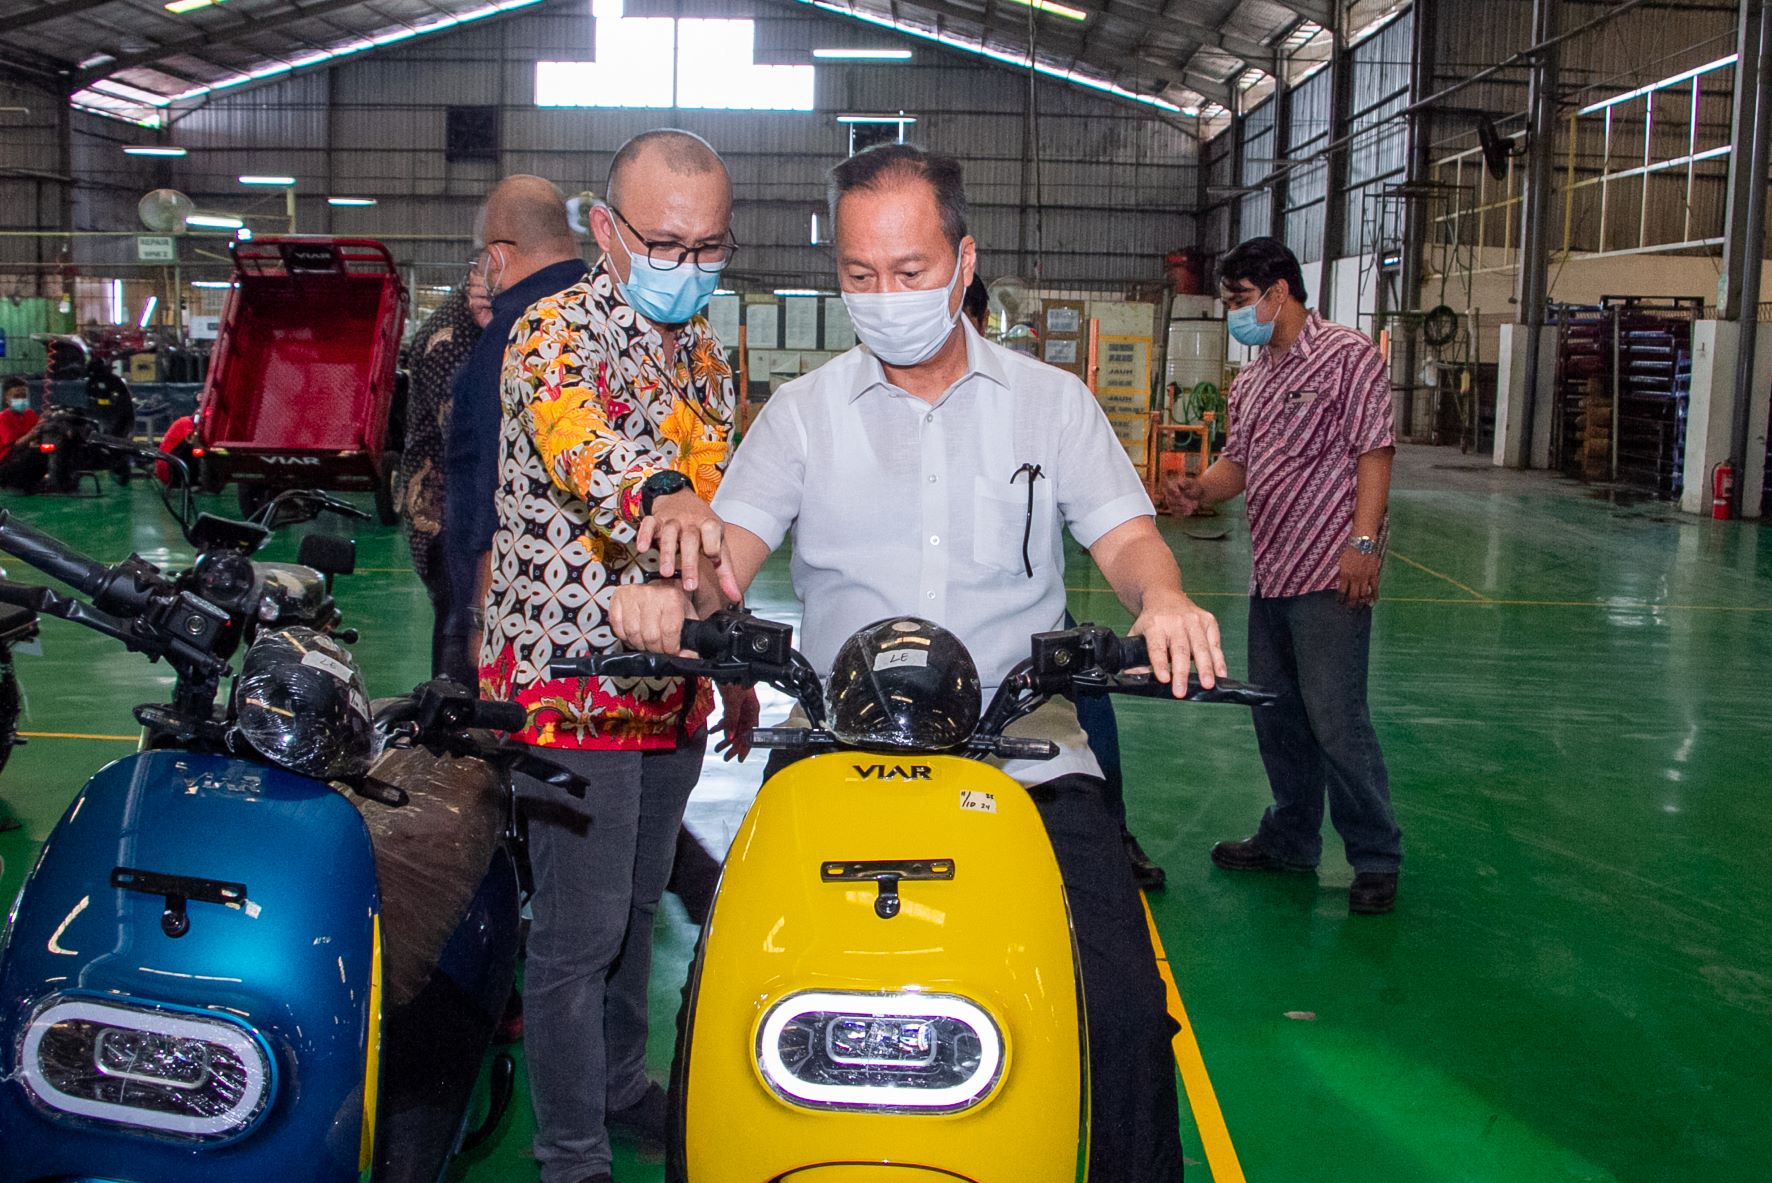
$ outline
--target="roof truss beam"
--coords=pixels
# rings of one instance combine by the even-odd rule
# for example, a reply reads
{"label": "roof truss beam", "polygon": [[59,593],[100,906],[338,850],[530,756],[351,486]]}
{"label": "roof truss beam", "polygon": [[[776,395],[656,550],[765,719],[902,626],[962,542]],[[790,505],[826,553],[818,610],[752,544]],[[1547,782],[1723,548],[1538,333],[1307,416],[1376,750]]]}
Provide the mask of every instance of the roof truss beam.
{"label": "roof truss beam", "polygon": [[125,70],[150,64],[219,43],[225,43],[241,36],[258,35],[344,9],[361,6],[361,0],[315,0],[315,2],[274,15],[238,21],[144,51],[119,56],[116,60],[77,75],[75,84],[82,86]]}
{"label": "roof truss beam", "polygon": [[79,14],[112,2],[112,0],[60,0],[0,18],[0,35],[47,21]]}

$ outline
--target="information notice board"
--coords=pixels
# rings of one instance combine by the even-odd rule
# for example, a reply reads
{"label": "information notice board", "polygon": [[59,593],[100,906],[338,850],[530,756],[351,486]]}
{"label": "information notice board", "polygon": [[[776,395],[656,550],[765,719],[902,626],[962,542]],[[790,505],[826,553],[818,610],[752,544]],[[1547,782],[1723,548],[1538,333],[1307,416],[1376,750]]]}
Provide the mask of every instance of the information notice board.
{"label": "information notice board", "polygon": [[1111,424],[1134,464],[1141,469],[1145,466],[1149,431],[1150,385],[1152,342],[1150,337],[1102,336],[1099,341],[1096,395]]}

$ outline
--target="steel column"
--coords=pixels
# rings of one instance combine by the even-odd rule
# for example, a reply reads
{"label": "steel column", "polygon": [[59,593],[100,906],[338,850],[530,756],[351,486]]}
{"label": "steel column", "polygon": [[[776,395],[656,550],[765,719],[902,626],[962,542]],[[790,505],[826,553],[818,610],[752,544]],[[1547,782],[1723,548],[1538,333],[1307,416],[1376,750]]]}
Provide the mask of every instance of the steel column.
{"label": "steel column", "polygon": [[[1430,209],[1426,199],[1413,195],[1404,196],[1399,301],[1404,312],[1420,312]],[[1430,92],[1434,84],[1436,51],[1438,0],[1416,0],[1411,15],[1412,64],[1411,101]],[[1425,108],[1411,112],[1406,124],[1406,162],[1404,185],[1413,187],[1429,180],[1432,108]],[[1408,439],[1415,435],[1415,396],[1419,363],[1419,334],[1413,330],[1405,332],[1401,352],[1403,399],[1400,411],[1400,434]]]}
{"label": "steel column", "polygon": [[[1754,386],[1760,291],[1765,232],[1769,152],[1772,142],[1772,39],[1772,8],[1767,0],[1743,0],[1743,11],[1753,8],[1758,64],[1751,75],[1738,75],[1744,84],[1750,76],[1753,81],[1753,115],[1749,145],[1736,138],[1732,164],[1747,175],[1747,203],[1741,219],[1738,249],[1742,263],[1740,271],[1739,331],[1729,453],[1738,474],[1736,499],[1738,508],[1745,474]],[[1733,210],[1729,225],[1738,225]]]}
{"label": "steel column", "polygon": [[1346,190],[1348,161],[1346,125],[1351,98],[1350,65],[1346,34],[1345,9],[1338,4],[1337,19],[1331,30],[1329,126],[1330,149],[1326,150],[1323,249],[1323,258],[1318,309],[1324,317],[1333,317],[1335,310],[1333,306],[1335,261],[1345,252]]}
{"label": "steel column", "polygon": [[1724,272],[1718,291],[1719,318],[1730,321],[1741,318],[1742,282],[1748,263],[1760,253],[1759,244],[1752,244],[1743,231],[1742,223],[1748,211],[1752,175],[1748,159],[1752,150],[1743,151],[1743,145],[1751,145],[1756,113],[1754,80],[1759,76],[1758,14],[1762,6],[1760,0],[1739,0],[1737,62],[1734,71],[1731,118],[1731,154],[1728,201],[1725,213]]}
{"label": "steel column", "polygon": [[1560,65],[1560,45],[1556,41],[1560,12],[1560,0],[1533,0],[1533,41],[1541,46],[1534,58],[1529,80],[1529,129],[1527,168],[1515,321],[1522,326],[1525,377],[1522,464],[1531,467],[1536,433],[1540,351],[1547,302],[1550,243],[1550,196]]}

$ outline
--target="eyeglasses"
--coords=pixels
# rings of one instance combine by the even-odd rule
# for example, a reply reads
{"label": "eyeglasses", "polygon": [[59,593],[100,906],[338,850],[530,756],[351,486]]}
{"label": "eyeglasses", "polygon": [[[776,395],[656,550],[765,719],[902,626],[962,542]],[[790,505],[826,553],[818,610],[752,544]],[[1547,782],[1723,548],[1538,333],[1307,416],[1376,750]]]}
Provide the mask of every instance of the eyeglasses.
{"label": "eyeglasses", "polygon": [[730,235],[725,242],[691,248],[672,240],[650,241],[613,205],[607,205],[608,210],[644,245],[652,268],[661,271],[675,270],[685,262],[692,259],[697,269],[706,273],[718,273],[728,265],[736,253],[737,245]]}

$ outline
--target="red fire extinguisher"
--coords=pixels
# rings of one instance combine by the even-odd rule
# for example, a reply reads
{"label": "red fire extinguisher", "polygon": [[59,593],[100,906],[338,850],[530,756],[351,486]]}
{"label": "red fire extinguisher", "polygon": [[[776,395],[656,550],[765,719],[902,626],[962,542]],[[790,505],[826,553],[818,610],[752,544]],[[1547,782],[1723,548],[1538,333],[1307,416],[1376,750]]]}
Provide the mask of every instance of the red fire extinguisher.
{"label": "red fire extinguisher", "polygon": [[1713,466],[1713,519],[1718,520],[1730,520],[1733,516],[1733,504],[1735,481],[1735,471],[1730,460],[1724,460]]}

